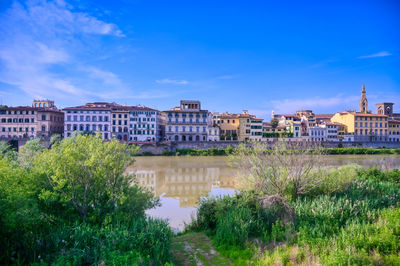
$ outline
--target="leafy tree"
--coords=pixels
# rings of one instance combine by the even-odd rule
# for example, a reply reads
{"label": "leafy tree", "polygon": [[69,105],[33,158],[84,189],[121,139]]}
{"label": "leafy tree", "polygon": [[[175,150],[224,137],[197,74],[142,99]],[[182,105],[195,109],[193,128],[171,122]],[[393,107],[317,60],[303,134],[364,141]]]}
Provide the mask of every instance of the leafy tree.
{"label": "leafy tree", "polygon": [[276,129],[278,125],[279,122],[277,118],[273,118],[270,123],[271,123],[271,127],[274,129]]}
{"label": "leafy tree", "polygon": [[133,176],[125,174],[126,167],[134,162],[132,155],[139,149],[135,146],[129,146],[114,140],[104,143],[99,136],[87,135],[77,135],[65,139],[51,149],[41,153],[35,163],[35,167],[44,179],[46,188],[41,191],[40,198],[50,210],[52,206],[71,211],[70,217],[63,217],[68,220],[72,215],[87,223],[102,223],[107,217],[116,216],[127,218],[144,214],[144,210],[152,207],[157,203],[149,192],[144,192],[137,185]]}
{"label": "leafy tree", "polygon": [[37,138],[36,139],[32,139],[26,142],[26,144],[20,148],[19,155],[19,161],[21,165],[21,166],[28,167],[28,168],[32,166],[33,161],[35,160],[39,153],[40,153],[46,149],[40,142],[41,142],[41,140]]}
{"label": "leafy tree", "polygon": [[62,136],[59,134],[55,134],[51,136],[50,143],[50,147],[52,147],[52,146],[57,144],[58,143],[62,140]]}

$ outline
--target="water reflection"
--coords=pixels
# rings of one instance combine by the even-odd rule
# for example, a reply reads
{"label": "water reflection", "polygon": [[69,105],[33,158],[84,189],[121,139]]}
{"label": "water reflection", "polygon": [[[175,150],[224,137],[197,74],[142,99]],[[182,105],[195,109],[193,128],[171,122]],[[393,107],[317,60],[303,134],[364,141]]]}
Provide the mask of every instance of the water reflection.
{"label": "water reflection", "polygon": [[[161,206],[146,212],[150,216],[168,220],[172,228],[176,230],[182,230],[185,222],[190,222],[191,218],[195,211],[201,197],[212,195],[217,196],[235,193],[236,179],[236,170],[227,164],[226,157],[137,157],[135,164],[127,169],[129,173],[135,174],[140,185],[148,189],[161,199]],[[325,157],[325,165],[336,166],[352,163],[356,163],[365,167],[369,167],[375,165],[384,166],[384,168],[400,168],[400,156],[396,155],[339,155]]]}

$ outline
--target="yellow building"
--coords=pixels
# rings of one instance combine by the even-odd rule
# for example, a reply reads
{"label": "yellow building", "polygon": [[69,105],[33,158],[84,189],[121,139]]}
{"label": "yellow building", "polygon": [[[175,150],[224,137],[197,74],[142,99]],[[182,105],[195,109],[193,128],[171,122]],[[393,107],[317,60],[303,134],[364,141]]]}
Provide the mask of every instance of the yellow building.
{"label": "yellow building", "polygon": [[396,120],[389,120],[388,123],[388,135],[389,141],[396,142],[400,142],[400,121]]}
{"label": "yellow building", "polygon": [[214,120],[214,124],[215,126],[219,126],[220,130],[220,140],[237,140],[238,138],[239,122],[239,115],[235,114],[225,113],[220,113],[222,114],[218,114],[218,118]]}
{"label": "yellow building", "polygon": [[331,119],[332,122],[337,122],[343,124],[345,128],[347,134],[353,134],[355,138],[353,139],[356,141],[386,141],[388,136],[388,115],[378,114],[363,113],[352,111],[346,111],[344,112],[336,113]]}

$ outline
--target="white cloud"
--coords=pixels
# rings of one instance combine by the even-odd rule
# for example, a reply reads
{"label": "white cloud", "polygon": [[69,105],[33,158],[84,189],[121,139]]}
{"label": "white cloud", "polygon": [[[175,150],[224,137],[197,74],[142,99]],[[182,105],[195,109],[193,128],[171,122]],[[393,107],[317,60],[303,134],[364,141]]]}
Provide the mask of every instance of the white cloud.
{"label": "white cloud", "polygon": [[156,83],[162,84],[166,84],[181,85],[186,85],[190,83],[186,80],[177,80],[171,79],[165,78],[167,79],[157,80],[156,79]]}
{"label": "white cloud", "polygon": [[123,86],[123,84],[119,77],[114,73],[109,71],[105,71],[96,67],[86,67],[82,69],[87,72],[88,72],[89,77],[100,80],[105,84],[108,85],[112,85]]}
{"label": "white cloud", "polygon": [[359,96],[350,96],[337,95],[339,96],[328,98],[323,98],[317,97],[302,99],[287,99],[271,101],[275,114],[287,114],[293,113],[298,110],[307,109],[326,108],[338,106],[343,106],[345,105],[352,106],[359,101]]}
{"label": "white cloud", "polygon": [[[122,37],[122,33],[115,24],[104,22],[84,12],[78,12],[62,0],[56,1],[35,0],[20,4],[17,0],[0,15],[0,63],[2,67],[0,71],[0,81],[17,87],[30,97],[35,98],[43,98],[64,99],[68,97],[74,99],[80,98],[95,97],[97,93],[101,94],[102,85],[113,85],[115,89],[122,84],[117,75],[111,72],[103,70],[96,66],[82,65],[82,54],[87,55],[87,51],[92,52],[91,48],[85,40],[91,35],[96,36],[108,35]],[[87,84],[96,84],[91,87]],[[84,80],[79,78],[85,76]]]}
{"label": "white cloud", "polygon": [[359,56],[358,59],[373,58],[378,57],[382,57],[391,56],[392,54],[386,51],[381,51],[383,52],[379,52],[374,54],[363,56]]}
{"label": "white cloud", "polygon": [[231,75],[223,75],[216,78],[217,79],[226,80],[235,78],[235,76]]}

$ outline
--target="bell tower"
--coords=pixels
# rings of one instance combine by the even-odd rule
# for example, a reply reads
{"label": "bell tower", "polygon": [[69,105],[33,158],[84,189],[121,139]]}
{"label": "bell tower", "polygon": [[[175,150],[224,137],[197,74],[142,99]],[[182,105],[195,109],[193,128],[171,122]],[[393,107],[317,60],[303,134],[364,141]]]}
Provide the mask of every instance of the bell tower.
{"label": "bell tower", "polygon": [[362,87],[360,103],[360,112],[363,113],[367,113],[368,111],[368,102],[366,97],[366,93],[365,86],[363,83]]}

